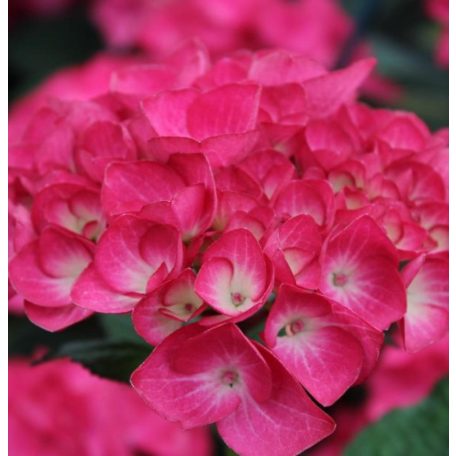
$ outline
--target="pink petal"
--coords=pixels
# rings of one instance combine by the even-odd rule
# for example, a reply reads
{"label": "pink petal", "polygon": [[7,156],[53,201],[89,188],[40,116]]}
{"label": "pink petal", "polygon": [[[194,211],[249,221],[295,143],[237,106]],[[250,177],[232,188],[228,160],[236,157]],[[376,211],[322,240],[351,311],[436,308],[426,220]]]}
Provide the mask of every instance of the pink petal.
{"label": "pink petal", "polygon": [[369,74],[376,63],[374,59],[370,58],[358,61],[346,68],[331,72],[313,79],[307,80],[303,84],[307,97],[307,111],[310,116],[315,117],[324,117],[334,112],[343,104],[355,98],[356,92]]}
{"label": "pink petal", "polygon": [[277,360],[262,346],[256,345],[272,370],[272,383],[273,387],[271,397],[266,401],[259,403],[246,396],[235,412],[217,422],[217,428],[224,441],[237,453],[252,456],[275,456],[279,454],[285,456],[293,456],[312,446],[332,433],[335,427],[333,420],[316,406],[308,397],[300,385],[294,380]]}
{"label": "pink petal", "polygon": [[187,121],[185,113],[189,107],[199,95],[198,91],[191,89],[184,89],[182,90],[161,92],[153,97],[141,101],[142,109],[152,126],[159,136],[165,136],[188,137],[190,136],[187,130]]}
{"label": "pink petal", "polygon": [[135,159],[135,151],[131,142],[128,142],[124,131],[121,126],[110,122],[95,122],[85,131],[81,140],[82,143],[77,150],[77,158],[84,172],[92,179],[99,182],[103,180],[104,172],[108,164],[115,160],[131,160]]}
{"label": "pink petal", "polygon": [[334,235],[330,235],[322,252],[321,259],[322,272],[320,288],[325,294],[346,307],[377,329],[385,329],[393,322],[401,318],[405,311],[405,293],[404,286],[398,272],[398,261],[394,247],[381,230],[369,216],[362,216]]}
{"label": "pink petal", "polygon": [[38,240],[39,258],[40,263],[43,273],[47,274],[52,277],[58,278],[73,279],[77,278],[92,260],[93,245],[83,238],[63,230],[50,227],[43,231]]}
{"label": "pink petal", "polygon": [[201,145],[201,149],[213,167],[228,166],[235,163],[244,158],[249,154],[259,139],[259,132],[255,130],[234,134],[228,134],[215,136],[204,139]]}
{"label": "pink petal", "polygon": [[[13,287],[27,300],[35,304],[48,307],[60,307],[71,303],[70,295],[72,287],[78,276],[90,261],[91,257],[90,251],[82,238],[78,238],[70,233],[66,234],[52,228],[46,230],[43,235],[43,239],[30,243],[19,252],[10,263],[9,276]],[[62,276],[61,272],[60,267],[64,268]],[[57,244],[52,244],[55,240]],[[60,250],[58,246],[65,250]]]}
{"label": "pink petal", "polygon": [[162,310],[163,304],[161,300],[161,294],[159,290],[156,290],[142,299],[134,309],[132,315],[132,321],[136,331],[142,337],[149,343],[154,346],[162,342],[166,337],[174,332],[182,326],[182,322],[163,314]]}
{"label": "pink petal", "polygon": [[[261,357],[245,338],[235,331],[235,339],[229,338],[226,345],[223,338],[217,338],[217,331],[226,332],[223,328],[216,328],[207,335],[208,344],[204,344],[205,330],[197,325],[189,325],[175,332],[163,341],[137,370],[132,374],[131,383],[140,395],[161,415],[171,421],[180,421],[185,428],[193,427],[214,422],[232,413],[239,405],[242,396],[248,393],[242,379],[243,362],[237,362],[236,353],[245,351],[246,359],[254,359],[259,368],[256,378],[268,381],[269,372]],[[197,373],[186,374],[174,370],[172,366],[176,358],[192,339],[200,336],[197,348],[210,348],[214,342],[219,341],[210,355],[205,351],[192,352],[189,359],[206,363],[207,368],[201,365],[204,370]],[[225,381],[224,375],[231,373],[234,384]],[[225,347],[222,358],[218,347]],[[234,341],[234,346],[228,343]]]}
{"label": "pink petal", "polygon": [[73,302],[82,308],[104,313],[121,313],[130,311],[139,300],[140,296],[124,294],[111,288],[103,279],[97,271],[95,265],[91,264],[81,275],[74,285],[71,292],[71,297]]}
{"label": "pink petal", "polygon": [[268,86],[280,85],[295,82],[300,82],[320,76],[326,73],[325,68],[313,60],[281,50],[269,51],[256,54],[249,71],[249,79],[253,79],[263,85]]}
{"label": "pink petal", "polygon": [[58,331],[66,328],[92,315],[92,311],[70,304],[65,306],[57,307],[46,307],[33,304],[29,302],[25,302],[24,309],[27,316],[34,324],[50,332]]}
{"label": "pink petal", "polygon": [[111,90],[125,94],[138,95],[148,95],[153,94],[164,89],[168,89],[172,86],[174,79],[172,72],[164,66],[158,65],[146,65],[128,66],[113,73],[110,86]]}
{"label": "pink petal", "polygon": [[195,284],[195,291],[212,306],[224,314],[235,316],[247,311],[256,305],[269,286],[269,280],[265,258],[257,241],[249,231],[242,229],[227,232],[213,244],[209,248],[205,253],[202,266],[198,274]]}
{"label": "pink petal", "polygon": [[278,193],[274,206],[276,213],[284,218],[304,214],[311,216],[319,226],[331,225],[334,214],[334,198],[332,190],[328,183],[322,180],[310,180],[292,181],[287,185]]}
{"label": "pink petal", "polygon": [[416,269],[407,288],[407,311],[401,326],[403,331],[404,343],[407,350],[412,352],[420,350],[442,338],[448,331],[448,299],[449,280],[448,261],[430,256],[426,258],[422,256],[408,264],[403,272],[405,278],[411,270]]}
{"label": "pink petal", "polygon": [[179,137],[153,137],[148,139],[146,150],[145,149],[146,158],[149,159],[160,162],[167,162],[170,156],[175,153],[186,154],[196,154],[201,152],[201,143],[189,138]]}
{"label": "pink petal", "polygon": [[[363,361],[363,351],[359,342],[351,333],[349,328],[340,327],[331,321],[332,307],[329,301],[319,295],[305,291],[299,288],[283,285],[280,290],[266,323],[265,336],[272,350],[287,368],[319,402],[326,406],[332,405],[357,379],[360,373]],[[285,331],[284,335],[280,336],[280,331]]]}
{"label": "pink petal", "polygon": [[131,292],[144,293],[151,277],[163,263],[170,274],[175,268],[179,268],[182,261],[182,245],[177,231],[170,226],[160,225],[134,216],[124,215],[117,218],[104,233],[97,247],[95,258],[95,264],[97,271],[106,283],[115,290],[125,293]]}
{"label": "pink petal", "polygon": [[160,201],[171,201],[178,191],[184,184],[181,178],[169,167],[154,162],[142,161],[122,163],[113,163],[107,168],[103,182],[101,198],[103,207],[109,215],[138,211],[147,204],[149,204]]}
{"label": "pink petal", "polygon": [[202,95],[189,107],[187,115],[187,125],[189,133],[194,139],[201,140],[215,136],[243,133],[254,129],[256,125],[259,101],[260,90],[258,86],[254,85],[237,85],[233,84],[220,87],[208,92]]}
{"label": "pink petal", "polygon": [[228,366],[232,366],[242,378],[242,383],[245,383],[249,393],[255,400],[260,402],[268,399],[271,392],[270,373],[267,365],[248,339],[236,325],[224,325],[205,331],[202,335],[191,338],[182,348],[172,362],[173,369],[181,373],[194,375]]}

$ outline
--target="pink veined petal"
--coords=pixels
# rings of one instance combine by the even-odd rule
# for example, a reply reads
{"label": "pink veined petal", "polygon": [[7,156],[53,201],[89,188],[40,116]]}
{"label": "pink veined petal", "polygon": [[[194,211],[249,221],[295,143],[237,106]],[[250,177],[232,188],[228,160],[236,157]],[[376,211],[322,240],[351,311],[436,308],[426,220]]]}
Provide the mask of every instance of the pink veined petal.
{"label": "pink veined petal", "polygon": [[[161,415],[170,421],[180,421],[184,427],[188,428],[215,422],[230,414],[238,407],[241,400],[241,396],[248,393],[242,378],[242,364],[236,362],[235,357],[228,354],[236,352],[240,346],[246,346],[258,363],[262,362],[261,357],[244,337],[239,337],[235,346],[226,345],[226,357],[221,357],[217,351],[207,360],[209,369],[198,373],[186,374],[175,371],[172,367],[172,363],[193,337],[204,336],[204,328],[194,324],[184,327],[167,337],[132,375],[131,380],[132,385],[143,398]],[[263,377],[267,379],[270,374],[265,364],[258,372],[259,378]],[[201,358],[201,354],[197,352],[192,352],[191,359]],[[208,336],[211,341],[217,338],[216,333]],[[219,343],[224,343],[222,338]],[[210,348],[210,343],[205,345]]]}
{"label": "pink veined petal", "polygon": [[184,241],[188,241],[200,233],[211,225],[213,216],[213,210],[206,215],[205,213],[206,199],[206,190],[202,184],[191,186],[185,188],[173,199],[172,204],[174,211],[180,222],[180,226],[179,227],[182,233],[182,237]]}
{"label": "pink veined petal", "polygon": [[48,307],[36,305],[26,301],[24,304],[24,309],[27,316],[34,324],[50,332],[58,331],[66,328],[92,315],[92,311],[81,308],[72,304],[58,307]]}
{"label": "pink veined petal", "polygon": [[272,350],[285,366],[319,402],[326,406],[331,405],[358,379],[363,361],[363,351],[361,345],[351,333],[349,328],[339,327],[331,323],[332,309],[330,302],[323,297],[314,293],[307,292],[299,288],[283,285],[280,289],[276,300],[267,321],[265,331],[266,339]]}
{"label": "pink veined petal", "polygon": [[184,90],[168,91],[161,92],[153,97],[145,99],[141,103],[142,109],[152,126],[159,136],[165,136],[188,137],[190,136],[187,129],[187,121],[185,113],[189,107],[197,98],[199,94],[197,90],[191,89],[182,89]]}
{"label": "pink veined petal", "polygon": [[341,126],[334,122],[322,120],[312,120],[306,126],[306,140],[309,147],[319,164],[326,170],[331,169],[341,164],[349,158],[354,152],[354,148],[350,137]]}
{"label": "pink veined petal", "polygon": [[295,83],[290,83],[282,85],[269,87],[263,87],[261,99],[261,109],[269,115],[271,121],[287,126],[299,125],[305,123],[308,118],[306,111],[306,94],[301,84]]}
{"label": "pink veined petal", "polygon": [[165,265],[168,273],[172,272],[180,268],[182,261],[182,244],[179,233],[176,229],[169,225],[153,224],[141,238],[139,242],[139,251],[142,257],[155,271],[163,264]]}
{"label": "pink veined petal", "polygon": [[135,328],[139,335],[152,345],[157,345],[163,341],[167,336],[171,334],[182,326],[182,322],[164,315],[162,311],[162,303],[160,297],[160,292],[156,290],[142,299],[134,309],[132,313],[132,321]]}
{"label": "pink veined petal", "polygon": [[285,218],[301,215],[308,215],[312,217],[318,225],[322,226],[331,225],[334,215],[334,198],[332,190],[329,184],[324,180],[313,180],[292,181],[281,189],[278,194],[274,204],[274,208],[277,214]]}
{"label": "pink veined petal", "polygon": [[110,122],[95,122],[89,128],[85,130],[81,140],[82,144],[76,151],[76,157],[80,166],[85,174],[95,181],[100,182],[103,180],[104,172],[108,164],[115,160],[132,160],[136,158],[136,154],[130,140],[130,144],[126,139],[123,129],[120,125]]}
{"label": "pink veined petal", "polygon": [[342,304],[377,329],[386,329],[391,323],[400,319],[405,311],[405,292],[404,285],[399,274],[397,257],[394,247],[381,230],[369,216],[361,216],[346,227],[340,230],[328,238],[326,244],[323,248],[320,260],[322,269],[320,288],[327,296]]}
{"label": "pink veined petal", "polygon": [[177,153],[182,154],[200,154],[202,146],[201,143],[189,138],[179,137],[153,137],[148,139],[145,154],[145,158],[163,163],[168,161],[169,157],[173,154]]}
{"label": "pink veined petal", "polygon": [[410,270],[412,274],[407,289],[407,311],[401,326],[405,348],[409,351],[414,352],[420,350],[442,338],[447,333],[449,319],[448,310],[449,290],[448,261],[430,256],[426,258],[422,255],[407,265],[403,272],[405,278]]}
{"label": "pink veined petal", "polygon": [[256,208],[258,205],[257,201],[253,198],[242,194],[230,192],[218,192],[218,202],[216,215],[213,226],[217,231],[223,231],[224,229],[231,219],[234,213],[241,211],[247,213]]}
{"label": "pink veined petal", "polygon": [[249,71],[249,78],[254,80],[265,86],[276,86],[294,82],[300,82],[320,76],[326,73],[324,67],[318,63],[305,57],[280,50],[258,53],[255,57]]}
{"label": "pink veined petal", "polygon": [[419,151],[423,150],[429,132],[424,124],[417,117],[407,113],[407,116],[397,116],[383,128],[376,136],[389,144],[393,149],[402,149],[415,151]]}
{"label": "pink veined petal", "polygon": [[218,421],[217,428],[221,436],[228,446],[238,453],[253,456],[275,456],[279,454],[285,456],[293,456],[312,446],[332,433],[336,427],[334,421],[313,403],[302,388],[291,376],[268,350],[257,344],[258,349],[270,367],[272,374],[272,393],[270,398],[263,402],[259,403],[249,396],[244,397],[238,408],[230,415]]}
{"label": "pink veined petal", "polygon": [[[132,292],[144,293],[146,291],[147,283],[151,275],[155,272],[155,268],[147,263],[141,254],[139,247],[142,236],[146,234],[152,223],[132,216],[120,216],[105,232],[99,242],[95,256],[95,266],[97,271],[106,283],[115,290],[123,293]],[[157,267],[162,263],[154,265]]]}
{"label": "pink veined petal", "polygon": [[300,215],[289,219],[278,228],[268,239],[265,244],[264,250],[272,259],[276,269],[276,279],[281,282],[294,284],[298,279],[301,286],[308,288],[318,288],[318,284],[320,272],[318,261],[318,255],[320,251],[322,242],[319,227],[314,221],[312,217],[305,215]]}
{"label": "pink veined petal", "polygon": [[107,168],[105,175],[102,188],[101,199],[104,210],[110,215],[114,215],[126,212],[133,212],[138,211],[143,207],[148,204],[161,201],[171,201],[176,194],[184,185],[182,179],[171,168],[158,163],[146,161],[139,161],[135,162],[113,163]]}
{"label": "pink veined petal", "polygon": [[238,167],[234,166],[219,169],[215,175],[215,179],[217,190],[223,192],[228,191],[245,194],[259,200],[262,196],[263,193],[258,181]]}
{"label": "pink veined petal", "polygon": [[294,168],[290,161],[282,154],[273,150],[269,150],[250,155],[241,163],[240,167],[257,179],[262,184],[265,195],[270,199],[274,196],[275,192],[291,180],[295,172]]}
{"label": "pink veined petal", "polygon": [[184,181],[189,186],[201,184],[207,189],[213,189],[215,186],[213,174],[213,171],[205,155],[201,153],[173,153],[169,158],[168,163]]}
{"label": "pink veined petal", "polygon": [[56,278],[76,279],[87,266],[91,262],[93,246],[83,238],[73,235],[69,235],[59,229],[49,228],[43,231],[38,240],[38,246],[39,262],[44,273]]}
{"label": "pink veined petal", "polygon": [[337,303],[332,302],[332,308],[333,312],[330,322],[335,326],[345,329],[356,338],[361,345],[364,353],[362,367],[358,378],[356,384],[362,383],[369,375],[376,366],[383,343],[384,339],[383,332],[376,329],[357,316],[352,312]]}
{"label": "pink veined petal", "polygon": [[14,288],[27,300],[35,304],[48,307],[58,307],[70,304],[71,300],[70,295],[72,287],[78,276],[62,277],[52,277],[43,270],[41,266],[38,241],[29,244],[20,251],[11,261],[9,267],[9,278]]}
{"label": "pink veined petal", "polygon": [[180,328],[183,324],[203,311],[204,307],[202,300],[196,294],[193,288],[195,277],[195,273],[190,269],[185,269],[179,276],[172,280],[165,283],[150,293],[143,299],[139,303],[134,309],[132,313],[132,320],[136,330],[144,339],[153,345],[158,345],[163,339],[176,330]]}
{"label": "pink veined petal", "polygon": [[260,299],[265,299],[263,295],[268,287],[270,279],[265,258],[257,241],[249,231],[242,229],[238,229],[226,233],[208,248],[204,256],[202,266],[198,274],[195,284],[195,291],[214,308],[227,315],[236,316],[256,306]]}
{"label": "pink veined petal", "polygon": [[110,88],[113,91],[131,95],[141,95],[145,96],[169,88],[173,83],[173,73],[166,67],[161,65],[147,64],[142,65],[130,66],[118,70],[112,74]]}
{"label": "pink veined petal", "polygon": [[252,286],[253,299],[257,298],[259,294],[263,292],[266,284],[266,266],[264,256],[260,246],[251,233],[243,229],[238,229],[225,234],[220,238],[206,250],[203,260],[216,257],[227,258],[233,264],[233,281],[237,280],[242,281],[244,277],[250,279]]}
{"label": "pink veined petal", "polygon": [[207,371],[233,368],[233,373],[240,377],[239,380],[240,386],[246,386],[248,391],[239,394],[250,394],[255,400],[260,402],[268,399],[271,392],[270,372],[267,365],[257,350],[237,326],[230,324],[209,329],[199,336],[195,336],[186,343],[172,361],[172,366],[176,371],[186,374],[197,374]]}
{"label": "pink veined petal", "polygon": [[124,215],[117,218],[103,235],[97,247],[95,258],[95,265],[99,274],[110,287],[123,293],[143,293],[147,290],[149,280],[163,264],[169,274],[180,267],[182,260],[182,246],[177,231],[171,226],[156,224],[147,220],[128,215]]}
{"label": "pink veined petal", "polygon": [[230,315],[242,313],[245,309],[237,309],[234,305],[231,298],[231,284],[233,276],[233,265],[229,260],[222,258],[212,258],[204,262],[197,276],[195,284],[195,290],[198,295],[213,308],[224,314]]}
{"label": "pink veined petal", "polygon": [[201,150],[207,158],[212,167],[228,166],[234,164],[248,155],[259,140],[259,132],[256,130],[233,134],[226,134],[214,136],[203,140],[201,144]]}
{"label": "pink veined petal", "polygon": [[195,274],[192,269],[186,269],[175,279],[167,283],[164,291],[163,300],[163,305],[166,306],[166,312],[173,316],[175,318],[184,321],[188,321],[202,305],[203,303],[194,290]]}
{"label": "pink veined petal", "polygon": [[34,224],[40,232],[46,226],[51,223],[66,228],[71,231],[81,234],[85,224],[89,221],[94,220],[98,221],[102,218],[98,192],[80,185],[74,184],[54,184],[46,187],[38,193],[35,197],[32,208],[32,217]]}
{"label": "pink veined petal", "polygon": [[353,99],[358,89],[371,71],[376,62],[375,59],[370,58],[368,59],[360,60],[346,68],[328,73],[324,75],[305,81],[303,85],[307,98],[306,112],[313,117],[324,117],[334,112],[343,104]]}
{"label": "pink veined petal", "polygon": [[249,85],[233,84],[220,87],[199,96],[189,107],[187,113],[187,127],[190,134],[194,139],[201,140],[211,137],[229,134],[234,134],[243,133],[254,129],[256,125],[259,104],[260,88],[255,85]]}
{"label": "pink veined petal", "polygon": [[141,295],[136,296],[125,294],[111,288],[103,279],[98,272],[94,264],[90,264],[84,271],[74,285],[71,291],[71,297],[73,302],[82,308],[104,313],[121,313],[130,311],[139,300]]}

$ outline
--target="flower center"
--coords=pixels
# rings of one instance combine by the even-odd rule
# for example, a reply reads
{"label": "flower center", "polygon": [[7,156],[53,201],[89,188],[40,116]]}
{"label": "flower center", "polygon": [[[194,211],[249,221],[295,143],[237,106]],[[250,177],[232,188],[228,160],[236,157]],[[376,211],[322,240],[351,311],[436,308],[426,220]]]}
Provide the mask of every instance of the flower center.
{"label": "flower center", "polygon": [[305,327],[305,326],[304,322],[300,319],[298,319],[286,325],[285,330],[285,331],[288,336],[292,336],[296,334],[304,331]]}
{"label": "flower center", "polygon": [[231,388],[237,383],[239,379],[239,375],[236,371],[230,370],[226,371],[224,371],[221,377],[221,380],[223,384],[228,386]]}
{"label": "flower center", "polygon": [[333,273],[332,281],[335,286],[338,287],[343,287],[347,284],[348,280],[348,276],[346,274],[342,273]]}
{"label": "flower center", "polygon": [[231,293],[231,299],[234,306],[237,307],[243,304],[246,298],[245,296],[238,292],[233,292],[235,293]]}
{"label": "flower center", "polygon": [[192,313],[194,309],[194,307],[192,303],[186,303],[184,306],[185,311],[189,313]]}

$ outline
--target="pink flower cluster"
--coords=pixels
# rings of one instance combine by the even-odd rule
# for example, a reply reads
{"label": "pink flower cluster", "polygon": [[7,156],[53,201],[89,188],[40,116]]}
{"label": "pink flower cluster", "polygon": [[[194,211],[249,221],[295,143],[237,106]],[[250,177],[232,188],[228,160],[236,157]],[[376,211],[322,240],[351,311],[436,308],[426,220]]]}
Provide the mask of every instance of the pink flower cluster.
{"label": "pink flower cluster", "polygon": [[[295,455],[332,433],[335,423],[309,399],[306,391],[324,407],[335,403],[350,386],[364,382],[376,364],[385,331],[397,322],[399,338],[408,351],[417,351],[446,335],[448,322],[448,132],[433,133],[414,114],[370,108],[356,101],[356,92],[375,64],[371,58],[359,61],[344,69],[330,72],[306,57],[279,50],[234,53],[211,63],[205,48],[192,40],[158,64],[124,65],[113,73],[105,93],[91,99],[75,101],[52,100],[37,111],[20,137],[15,137],[10,152],[10,184],[12,251],[9,278],[31,321],[48,330],[60,330],[94,313],[131,313],[136,332],[157,348],[132,375],[132,385],[159,414],[188,428],[215,423],[224,441],[240,455]],[[263,344],[251,339],[260,330]]]}
{"label": "pink flower cluster", "polygon": [[29,359],[14,358],[9,361],[8,434],[9,453],[13,455],[82,456],[106,455],[113,456],[131,456],[141,454],[161,456],[211,456],[212,448],[209,429],[199,428],[185,431],[177,424],[165,420],[144,404],[138,396],[126,385],[100,378],[91,374],[79,365],[68,360],[57,360],[31,367]]}
{"label": "pink flower cluster", "polygon": [[339,56],[341,48],[353,30],[352,20],[343,9],[338,0],[305,0],[297,2],[285,2],[281,0],[213,0],[209,2],[201,0],[170,0],[160,1],[138,0],[95,0],[91,7],[92,18],[109,46],[120,48],[137,46],[154,55],[165,55],[178,43],[190,37],[199,37],[208,48],[211,54],[218,55],[240,48],[254,49],[260,47],[276,46],[305,54],[327,66],[333,65]]}
{"label": "pink flower cluster", "polygon": [[[298,1],[268,0],[168,0],[161,1],[147,0],[94,0],[90,9],[92,19],[109,47],[124,49],[138,48],[155,58],[165,55],[182,41],[196,37],[202,40],[212,56],[218,57],[242,48],[254,50],[272,47],[276,47],[303,54],[330,69],[337,64],[347,42],[355,31],[355,23],[342,6],[340,0],[302,0]],[[396,101],[402,92],[401,86],[375,72],[368,77],[361,88],[369,97],[383,101]],[[353,49],[356,59],[372,55],[370,45],[363,41]]]}

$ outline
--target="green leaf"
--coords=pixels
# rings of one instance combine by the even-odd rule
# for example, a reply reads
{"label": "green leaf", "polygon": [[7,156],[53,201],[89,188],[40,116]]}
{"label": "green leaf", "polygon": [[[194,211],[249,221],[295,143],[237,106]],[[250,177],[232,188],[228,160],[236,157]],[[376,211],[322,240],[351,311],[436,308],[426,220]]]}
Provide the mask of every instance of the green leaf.
{"label": "green leaf", "polygon": [[127,341],[139,343],[144,343],[143,339],[137,334],[133,327],[130,313],[126,314],[98,314],[97,316],[107,338],[112,341]]}
{"label": "green leaf", "polygon": [[99,320],[94,316],[61,331],[53,332],[49,332],[40,328],[29,321],[26,317],[16,316],[8,314],[8,351],[10,356],[30,356],[36,353],[37,349],[46,349],[51,351],[55,351],[61,346],[69,342],[76,340],[81,340],[85,341],[92,340],[97,340],[101,338],[105,338],[105,331],[101,326]]}
{"label": "green leaf", "polygon": [[368,427],[358,435],[354,441],[348,446],[344,453],[345,456],[404,456],[408,455],[419,456],[448,456],[449,426],[448,422],[449,416],[448,406],[449,400],[449,389],[448,378],[439,383],[431,395],[418,405],[407,408],[394,410],[377,422]]}
{"label": "green leaf", "polygon": [[45,355],[39,362],[57,358],[68,357],[75,361],[80,363],[96,374],[103,377],[128,383],[131,374],[144,360],[151,353],[151,348],[143,343],[137,343],[125,341],[94,340],[92,341],[77,341],[67,343]]}

